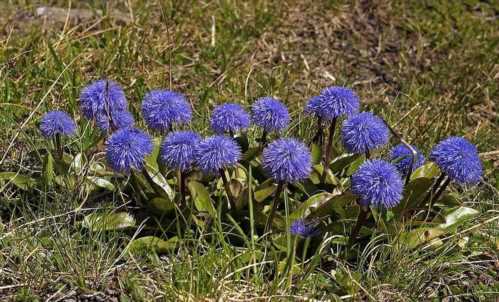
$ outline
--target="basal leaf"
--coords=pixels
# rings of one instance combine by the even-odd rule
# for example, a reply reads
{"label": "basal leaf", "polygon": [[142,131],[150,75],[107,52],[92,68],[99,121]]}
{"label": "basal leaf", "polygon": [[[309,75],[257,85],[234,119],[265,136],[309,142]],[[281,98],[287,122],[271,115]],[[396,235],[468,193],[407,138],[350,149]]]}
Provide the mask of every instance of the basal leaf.
{"label": "basal leaf", "polygon": [[217,212],[210,197],[209,193],[203,184],[195,181],[190,181],[188,184],[188,188],[192,197],[194,201],[194,204],[197,210],[203,212],[207,212],[211,217],[216,217]]}
{"label": "basal leaf", "polygon": [[412,180],[420,178],[426,178],[431,179],[440,175],[440,170],[436,164],[432,162],[428,162],[414,171],[411,176],[410,179]]}
{"label": "basal leaf", "polygon": [[0,180],[3,180],[9,182],[13,184],[17,187],[22,190],[28,190],[34,187],[37,183],[35,179],[25,175],[20,174],[16,172],[0,172]]}
{"label": "basal leaf", "polygon": [[152,252],[159,254],[164,254],[174,250],[178,244],[178,237],[173,237],[167,240],[164,240],[158,237],[154,236],[147,236],[138,238],[131,241],[128,246],[127,251],[133,254],[136,254]]}
{"label": "basal leaf", "polygon": [[135,225],[135,219],[129,214],[125,212],[119,212],[115,213],[93,213],[85,216],[83,222],[83,226],[95,232],[100,231],[107,231],[124,229],[136,226]]}

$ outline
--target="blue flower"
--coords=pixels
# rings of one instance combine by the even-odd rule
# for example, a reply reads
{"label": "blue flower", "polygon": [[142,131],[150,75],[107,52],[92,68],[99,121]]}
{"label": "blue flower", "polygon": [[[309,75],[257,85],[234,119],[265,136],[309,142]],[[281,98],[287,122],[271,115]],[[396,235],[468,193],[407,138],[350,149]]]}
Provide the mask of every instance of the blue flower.
{"label": "blue flower", "polygon": [[366,206],[371,205],[378,207],[391,208],[397,206],[402,198],[403,186],[403,181],[395,166],[385,161],[376,159],[374,160],[369,160],[362,164],[360,168],[352,175],[351,184],[352,192],[359,197],[359,203]]}
{"label": "blue flower", "polygon": [[[411,164],[413,161],[413,155],[411,151],[408,147],[403,144],[400,144],[394,147],[393,147],[390,153],[390,159],[394,164],[398,170],[402,175],[406,175],[410,172]],[[416,161],[412,165],[412,171],[422,166],[425,161],[425,157],[415,146],[411,145],[411,146],[416,152]]]}
{"label": "blue flower", "polygon": [[149,135],[135,128],[124,128],[113,133],[106,142],[106,155],[107,161],[113,170],[120,172],[129,173],[131,169],[139,170],[143,169],[145,157],[151,153],[153,148],[152,140]]}
{"label": "blue flower", "polygon": [[227,132],[236,132],[248,128],[250,123],[250,119],[248,114],[241,105],[236,104],[232,103],[227,103],[215,107],[211,115],[211,127],[215,133],[220,134]]}
{"label": "blue flower", "polygon": [[451,179],[461,184],[475,184],[479,182],[483,173],[482,165],[478,153],[477,149],[474,145],[464,138],[460,137],[449,137],[435,146],[431,152],[430,159],[436,163],[444,173],[448,175]]}
{"label": "blue flower", "polygon": [[234,165],[241,159],[241,149],[234,139],[224,136],[217,135],[206,138],[199,143],[195,151],[196,153],[196,164],[205,174],[218,174],[220,170]]}
{"label": "blue flower", "polygon": [[291,234],[300,236],[305,237],[313,237],[318,235],[319,231],[313,223],[308,223],[303,219],[297,219],[291,224],[290,229]]}
{"label": "blue flower", "polygon": [[285,105],[279,101],[273,98],[269,97],[264,97],[257,100],[252,106],[252,121],[258,126],[262,127],[267,133],[274,132],[278,132],[286,128],[290,121],[290,117],[287,109]]}
{"label": "blue flower", "polygon": [[311,171],[311,155],[309,149],[302,142],[292,138],[281,138],[269,144],[263,151],[262,157],[263,157],[262,165],[265,171],[277,182],[293,183],[299,181],[308,177]]}
{"label": "blue flower", "polygon": [[167,136],[162,144],[160,152],[160,159],[169,169],[178,169],[183,172],[187,171],[191,168],[195,161],[196,157],[195,149],[200,140],[200,136],[198,134],[191,131],[178,131],[171,133]]}
{"label": "blue flower", "polygon": [[352,153],[365,153],[369,151],[380,147],[388,143],[389,137],[389,131],[383,120],[369,112],[363,112],[352,116],[343,122],[342,133],[343,143],[347,150]]}
{"label": "blue flower", "polygon": [[146,124],[152,129],[160,131],[168,131],[173,124],[186,124],[190,122],[192,117],[192,110],[184,95],[179,93],[167,90],[153,90],[145,95],[142,105],[142,111]]}
{"label": "blue flower", "polygon": [[320,110],[320,108],[321,96],[312,96],[308,101],[305,107],[304,111],[306,114],[315,115],[318,117],[321,117]]}
{"label": "blue flower", "polygon": [[339,117],[344,115],[349,116],[355,114],[359,112],[360,104],[359,98],[354,91],[348,88],[344,87],[336,86],[332,86],[322,90],[320,96],[320,101],[318,101],[317,109],[315,110],[317,115],[322,118],[328,120],[332,120]]}
{"label": "blue flower", "polygon": [[80,106],[84,116],[89,119],[95,119],[100,115],[107,115],[112,111],[127,111],[127,103],[124,91],[118,83],[110,80],[99,80],[93,82],[82,89],[80,96]]}
{"label": "blue flower", "polygon": [[61,111],[50,111],[43,116],[40,123],[40,130],[43,136],[47,138],[51,138],[56,135],[73,136],[76,130],[76,125],[72,118],[65,112]]}
{"label": "blue flower", "polygon": [[[107,114],[98,114],[96,117],[96,124],[98,128],[105,132],[111,129],[115,130],[123,128],[129,128],[133,127],[135,123],[134,119],[132,115],[129,111],[112,111],[110,116]],[[110,123],[112,123],[112,127],[110,127]]]}

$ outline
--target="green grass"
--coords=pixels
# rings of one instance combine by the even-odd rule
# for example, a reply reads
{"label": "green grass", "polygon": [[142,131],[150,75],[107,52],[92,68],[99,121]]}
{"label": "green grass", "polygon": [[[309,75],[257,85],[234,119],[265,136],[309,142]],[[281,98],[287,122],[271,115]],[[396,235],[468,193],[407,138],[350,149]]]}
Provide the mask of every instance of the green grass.
{"label": "green grass", "polygon": [[[36,7],[44,5],[68,8],[67,1],[10,1],[0,5],[0,94],[0,171],[19,171],[24,174],[40,172],[41,164],[35,151],[46,146],[35,127],[43,112],[59,107],[79,119],[78,96],[81,88],[91,80],[106,76],[122,84],[140,127],[140,102],[146,90],[161,86],[185,92],[193,104],[196,130],[207,133],[206,124],[210,111],[215,104],[232,101],[248,105],[258,96],[273,95],[287,102],[294,117],[299,117],[304,103],[324,87],[333,84],[353,86],[360,95],[366,109],[381,113],[410,141],[426,150],[447,135],[464,135],[476,144],[482,153],[498,150],[499,118],[497,114],[499,43],[498,4],[492,1],[438,1],[418,2],[396,1],[314,1],[219,1],[195,1],[125,1],[106,7],[99,1],[73,1],[73,7],[103,11],[104,17],[116,10],[132,21],[123,23],[107,17],[71,22],[44,20],[35,16]],[[268,266],[264,264],[248,266],[252,254],[266,249],[260,242],[254,247],[217,244],[212,233],[186,239],[174,253],[133,258],[121,252],[135,234],[126,232],[92,233],[81,226],[82,213],[73,210],[86,199],[81,192],[49,192],[24,193],[11,186],[0,186],[0,295],[3,300],[31,301],[69,297],[119,297],[121,301],[180,300],[211,298],[242,300],[260,297],[288,300],[310,298],[353,300],[402,301],[449,298],[490,301],[499,294],[497,282],[498,218],[498,153],[484,157],[486,184],[467,192],[454,188],[462,202],[480,211],[480,215],[459,228],[453,236],[434,248],[410,250],[391,244],[371,245],[361,252],[360,263],[353,265],[343,258],[342,250],[332,245],[328,258],[334,269],[317,271],[288,288],[266,279]],[[84,205],[87,212],[118,207],[123,202],[117,198]],[[313,135],[305,125],[289,131],[302,137]],[[84,127],[87,122],[80,118],[79,125]]]}

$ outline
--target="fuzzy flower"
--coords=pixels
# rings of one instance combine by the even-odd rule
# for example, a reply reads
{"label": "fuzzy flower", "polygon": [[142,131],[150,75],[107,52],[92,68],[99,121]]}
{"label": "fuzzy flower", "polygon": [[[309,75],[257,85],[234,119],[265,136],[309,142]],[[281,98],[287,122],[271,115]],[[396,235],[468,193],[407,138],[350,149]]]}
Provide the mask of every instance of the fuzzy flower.
{"label": "fuzzy flower", "polygon": [[403,186],[403,182],[401,176],[394,165],[382,160],[375,159],[366,161],[352,176],[351,181],[351,187],[354,194],[359,196],[359,200],[360,204],[368,206],[371,205],[378,207],[391,208],[397,206],[402,198]]}
{"label": "fuzzy flower", "polygon": [[257,100],[252,106],[252,121],[257,125],[263,128],[267,132],[278,132],[286,128],[290,121],[290,117],[287,109],[285,105],[279,101],[273,98],[269,97],[264,97]]}
{"label": "fuzzy flower", "polygon": [[354,91],[348,88],[344,87],[336,86],[332,86],[322,90],[320,96],[320,101],[317,102],[316,114],[320,117],[327,120],[332,120],[339,117],[344,115],[349,116],[355,114],[359,112],[360,104],[359,98]]}
{"label": "fuzzy flower", "polygon": [[205,174],[218,174],[220,170],[234,165],[241,159],[241,151],[240,147],[234,139],[224,136],[217,135],[206,138],[197,144],[196,151],[196,164]]}
{"label": "fuzzy flower", "polygon": [[39,127],[41,132],[43,136],[47,138],[51,138],[57,135],[71,136],[75,133],[76,129],[76,125],[72,118],[65,112],[61,111],[50,111],[43,116]]}
{"label": "fuzzy flower", "polygon": [[169,169],[178,169],[183,172],[188,171],[192,166],[195,161],[195,148],[198,144],[200,140],[200,136],[198,134],[191,131],[177,131],[169,134],[165,139],[161,146],[160,155],[160,159]]}
{"label": "fuzzy flower", "polygon": [[106,114],[98,114],[96,117],[96,123],[98,128],[105,132],[111,128],[114,130],[125,128],[129,128],[133,127],[135,123],[134,119],[132,115],[129,111],[112,111],[110,115]]}
{"label": "fuzzy flower", "polygon": [[106,143],[106,155],[107,161],[113,170],[118,172],[129,173],[131,169],[139,170],[143,168],[145,157],[151,153],[153,148],[153,144],[149,135],[135,128],[125,128],[117,131],[109,137]]}
{"label": "fuzzy flower", "polygon": [[313,237],[319,234],[319,231],[313,223],[309,223],[307,222],[303,219],[297,219],[291,224],[290,229],[291,234],[303,237]]}
{"label": "fuzzy flower", "polygon": [[320,112],[320,107],[321,97],[319,96],[314,96],[310,98],[307,103],[304,110],[305,113],[311,115],[315,115],[319,117],[321,117]]}
{"label": "fuzzy flower", "polygon": [[365,153],[370,150],[378,148],[388,143],[389,137],[389,130],[382,119],[369,112],[363,112],[352,116],[343,122],[342,133],[343,143],[347,150],[352,153]]}
{"label": "fuzzy flower", "polygon": [[186,124],[190,122],[192,117],[192,110],[184,95],[179,93],[167,90],[153,90],[145,95],[142,105],[142,111],[146,124],[152,129],[160,131],[166,131],[174,124]]}
{"label": "fuzzy flower", "polygon": [[482,165],[478,154],[477,147],[464,138],[460,137],[449,137],[435,146],[431,152],[430,159],[436,163],[444,173],[448,175],[451,179],[461,184],[475,184],[479,182],[483,173]]}
{"label": "fuzzy flower", "polygon": [[311,155],[308,147],[300,141],[292,138],[281,138],[269,144],[263,151],[262,155],[263,159],[262,164],[265,171],[277,182],[293,183],[301,180],[307,178],[311,171]]}
{"label": "fuzzy flower", "polygon": [[402,175],[406,175],[410,172],[411,164],[412,162],[412,171],[422,166],[425,161],[425,157],[415,146],[411,145],[411,146],[416,152],[416,160],[413,164],[413,155],[411,151],[408,147],[403,144],[400,144],[394,147],[393,147],[390,153],[390,159],[394,164]]}
{"label": "fuzzy flower", "polygon": [[99,80],[91,83],[82,90],[80,96],[80,106],[84,116],[89,119],[93,119],[98,117],[98,115],[108,114],[111,111],[123,111],[127,110],[127,103],[124,91],[118,83],[110,80]]}
{"label": "fuzzy flower", "polygon": [[241,105],[236,104],[232,103],[227,103],[215,107],[211,115],[210,124],[215,133],[220,134],[227,132],[236,132],[248,128],[250,123],[250,119],[248,114]]}

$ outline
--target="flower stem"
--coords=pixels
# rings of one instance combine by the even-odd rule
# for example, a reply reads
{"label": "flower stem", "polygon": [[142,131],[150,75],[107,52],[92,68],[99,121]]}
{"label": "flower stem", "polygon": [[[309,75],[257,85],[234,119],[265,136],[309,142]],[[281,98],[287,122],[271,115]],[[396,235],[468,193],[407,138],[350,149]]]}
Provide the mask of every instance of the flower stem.
{"label": "flower stem", "polygon": [[439,189],[436,192],[429,202],[429,207],[430,209],[434,202],[437,202],[440,197],[445,190],[447,186],[448,186],[450,182],[450,178],[448,176],[443,182]]}
{"label": "flower stem", "polygon": [[322,145],[323,137],[323,132],[322,122],[322,118],[318,118],[317,121],[317,131],[313,138],[312,139],[311,143],[316,143],[320,145],[320,146]]}
{"label": "flower stem", "polygon": [[275,193],[271,211],[267,219],[266,225],[265,226],[264,233],[268,233],[267,232],[272,230],[272,222],[276,212],[279,200],[280,195],[282,192],[284,187],[284,183],[283,182],[279,182]]}
{"label": "flower stem", "polygon": [[227,177],[226,176],[224,169],[221,169],[220,172],[221,176],[224,186],[229,202],[231,210],[235,210],[235,201],[230,188],[230,183]]}
{"label": "flower stem", "polygon": [[267,142],[267,138],[268,134],[266,130],[263,130],[262,136],[260,140],[260,150],[263,150]]}
{"label": "flower stem", "polygon": [[63,148],[61,140],[61,136],[60,134],[56,134],[55,137],[56,156],[59,160],[61,160],[63,159]]}
{"label": "flower stem", "polygon": [[329,129],[329,132],[327,144],[325,147],[323,161],[324,168],[323,172],[321,176],[321,183],[324,183],[327,173],[329,170],[329,164],[331,160],[332,155],[333,143],[337,119],[335,118],[331,121],[331,125]]}
{"label": "flower stem", "polygon": [[179,192],[181,197],[181,202],[180,206],[187,206],[186,201],[186,195],[185,182],[185,178],[182,171],[179,169],[177,172],[177,180],[179,188]]}
{"label": "flower stem", "polygon": [[435,193],[440,186],[443,180],[445,179],[446,175],[445,173],[441,173],[441,174],[430,189],[424,198],[421,205],[422,206],[427,202],[429,202],[431,204],[434,198]]}
{"label": "flower stem", "polygon": [[356,240],[359,232],[362,225],[364,225],[367,219],[369,211],[368,207],[364,206],[361,206],[358,216],[356,224],[352,230],[349,240],[349,241],[348,245],[351,246]]}

